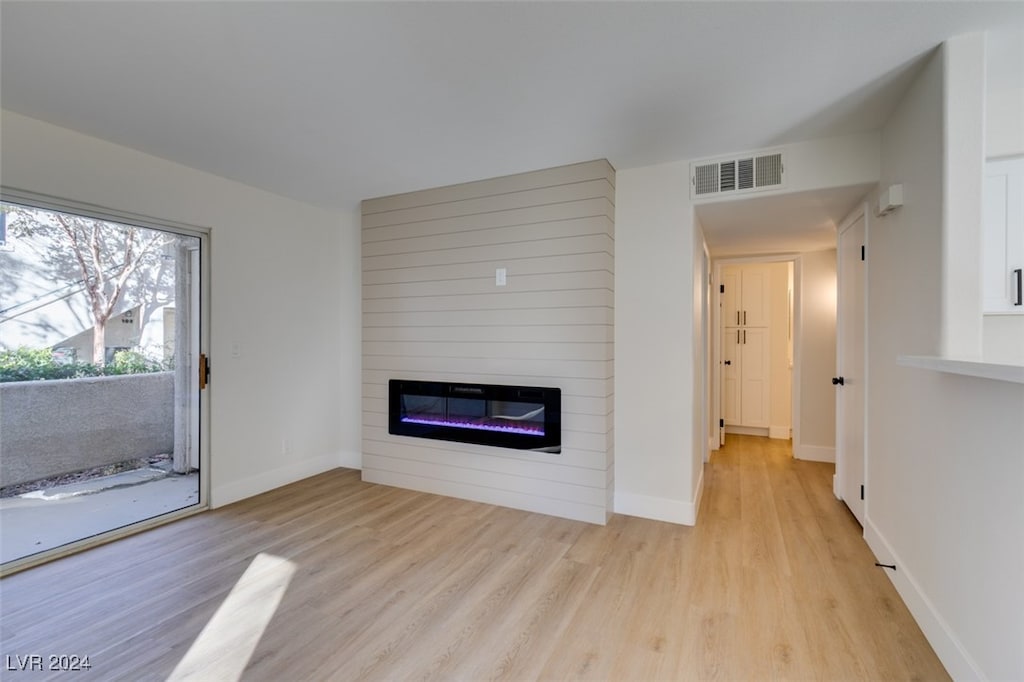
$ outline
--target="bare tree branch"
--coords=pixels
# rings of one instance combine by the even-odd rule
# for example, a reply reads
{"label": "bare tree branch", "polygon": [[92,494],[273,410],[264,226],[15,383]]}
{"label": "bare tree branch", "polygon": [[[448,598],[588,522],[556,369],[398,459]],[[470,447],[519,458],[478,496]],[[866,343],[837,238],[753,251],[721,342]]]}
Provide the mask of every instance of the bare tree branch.
{"label": "bare tree branch", "polygon": [[[89,218],[18,208],[17,229],[21,235],[32,237],[44,237],[50,232],[49,238],[64,243],[64,247],[51,250],[55,267],[62,257],[71,261],[80,274],[83,290],[87,298],[94,325],[93,361],[97,364],[104,364],[106,324],[116,311],[129,287],[140,283],[133,284],[135,276],[142,266],[153,262],[155,252],[172,239],[162,233],[132,226],[120,225]],[[143,234],[152,235],[143,239]]]}

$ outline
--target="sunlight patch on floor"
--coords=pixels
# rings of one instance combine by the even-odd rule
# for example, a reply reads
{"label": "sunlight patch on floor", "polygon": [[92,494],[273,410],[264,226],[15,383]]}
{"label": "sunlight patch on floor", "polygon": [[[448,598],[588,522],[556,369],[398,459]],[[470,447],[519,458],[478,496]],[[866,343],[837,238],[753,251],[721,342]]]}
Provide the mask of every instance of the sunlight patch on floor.
{"label": "sunlight patch on floor", "polygon": [[167,680],[239,680],[286,591],[296,568],[291,561],[262,552],[256,556],[171,674]]}

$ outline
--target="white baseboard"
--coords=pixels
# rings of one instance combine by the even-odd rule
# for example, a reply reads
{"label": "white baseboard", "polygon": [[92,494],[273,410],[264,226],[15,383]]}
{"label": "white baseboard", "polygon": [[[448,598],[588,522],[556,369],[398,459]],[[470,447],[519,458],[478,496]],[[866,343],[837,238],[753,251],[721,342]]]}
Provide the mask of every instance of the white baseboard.
{"label": "white baseboard", "polygon": [[217,508],[333,469],[339,467],[339,454],[334,454],[300,460],[272,470],[263,472],[238,480],[219,485],[214,481],[211,486],[210,497],[210,508]]}
{"label": "white baseboard", "polygon": [[769,437],[769,427],[730,426],[725,427],[726,434],[745,435],[764,437]]}
{"label": "white baseboard", "polygon": [[772,439],[781,439],[788,440],[791,436],[791,430],[789,426],[769,426],[768,437]]}
{"label": "white baseboard", "polygon": [[883,569],[888,576],[947,671],[954,680],[977,680],[986,679],[982,670],[966,650],[948,624],[937,611],[930,600],[896,553],[871,520],[867,517],[864,528],[865,541],[880,563],[895,565],[897,570]]}
{"label": "white baseboard", "polygon": [[608,515],[604,504],[597,506],[580,502],[560,500],[517,491],[503,490],[455,481],[444,480],[400,472],[395,472],[371,467],[362,469],[362,481],[469,500],[602,525],[606,524]]}
{"label": "white baseboard", "polygon": [[836,460],[834,447],[804,445],[800,444],[794,444],[793,449],[794,458],[804,460],[823,462],[835,462]]}
{"label": "white baseboard", "polygon": [[615,513],[691,526],[696,524],[697,513],[703,493],[703,470],[698,483],[694,501],[685,501],[616,491],[614,499]]}

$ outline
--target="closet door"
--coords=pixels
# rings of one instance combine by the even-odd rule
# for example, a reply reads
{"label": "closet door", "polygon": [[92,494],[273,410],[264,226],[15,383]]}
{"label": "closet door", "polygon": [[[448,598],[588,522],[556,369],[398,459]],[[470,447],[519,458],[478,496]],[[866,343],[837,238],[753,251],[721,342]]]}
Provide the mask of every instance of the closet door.
{"label": "closet door", "polygon": [[741,326],[741,313],[740,309],[741,301],[740,289],[741,285],[741,268],[737,266],[725,266],[722,270],[722,285],[724,289],[722,293],[721,306],[722,323],[726,328]]}
{"label": "closet door", "polygon": [[762,264],[725,265],[722,269],[722,299],[722,416],[727,426],[769,428],[771,419],[770,348],[769,324],[770,310],[770,266]]}
{"label": "closet door", "polygon": [[770,423],[770,391],[769,374],[770,364],[768,327],[748,327],[741,330],[740,363],[742,369],[741,390],[741,425],[753,427],[768,427]]}
{"label": "closet door", "polygon": [[740,326],[751,327],[768,327],[769,321],[770,301],[769,297],[770,289],[770,268],[764,265],[743,266],[740,287]]}

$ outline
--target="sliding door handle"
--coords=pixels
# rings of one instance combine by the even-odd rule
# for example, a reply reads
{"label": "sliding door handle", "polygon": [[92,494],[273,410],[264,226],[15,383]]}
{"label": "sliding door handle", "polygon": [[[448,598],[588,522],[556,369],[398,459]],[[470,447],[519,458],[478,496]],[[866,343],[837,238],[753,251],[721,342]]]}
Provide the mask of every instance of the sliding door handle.
{"label": "sliding door handle", "polygon": [[201,390],[206,389],[210,379],[210,364],[208,356],[205,354],[200,354],[199,359],[199,389]]}

